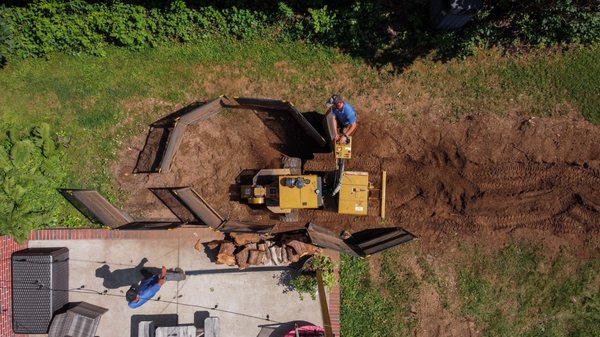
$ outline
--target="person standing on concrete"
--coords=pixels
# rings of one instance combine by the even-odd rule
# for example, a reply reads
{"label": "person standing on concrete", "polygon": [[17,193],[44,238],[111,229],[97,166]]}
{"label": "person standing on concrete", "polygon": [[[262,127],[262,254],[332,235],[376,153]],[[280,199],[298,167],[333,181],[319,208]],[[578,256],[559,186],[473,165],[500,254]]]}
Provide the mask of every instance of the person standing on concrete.
{"label": "person standing on concrete", "polygon": [[334,116],[335,143],[347,143],[350,136],[356,131],[357,125],[357,120],[356,113],[352,105],[346,102],[338,95],[334,95],[327,101],[326,105],[331,108],[331,112]]}
{"label": "person standing on concrete", "polygon": [[128,302],[128,306],[133,309],[137,308],[141,306],[153,297],[160,289],[164,283],[166,279],[167,271],[165,266],[163,266],[159,275],[154,275],[141,281],[139,286],[136,285],[131,287],[126,294],[126,298]]}

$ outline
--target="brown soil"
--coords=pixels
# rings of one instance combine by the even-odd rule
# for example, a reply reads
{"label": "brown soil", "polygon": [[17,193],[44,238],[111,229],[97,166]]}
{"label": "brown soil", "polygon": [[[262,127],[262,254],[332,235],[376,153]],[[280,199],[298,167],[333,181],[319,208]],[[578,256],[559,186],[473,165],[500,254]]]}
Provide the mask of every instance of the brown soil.
{"label": "brown soil", "polygon": [[414,336],[421,337],[427,337],[431,336],[440,337],[457,337],[461,336],[474,337],[480,335],[476,328],[475,323],[466,319],[456,319],[453,314],[443,307],[439,294],[434,287],[427,283],[423,283],[419,295],[419,302],[416,313],[419,318],[419,323]]}
{"label": "brown soil", "polygon": [[[530,241],[543,246],[546,254],[555,255],[564,247],[572,248],[582,259],[598,254],[600,219],[600,129],[577,116],[554,118],[526,118],[515,115],[506,116],[484,115],[469,116],[457,122],[450,122],[435,116],[426,116],[400,123],[390,117],[362,114],[359,109],[359,128],[354,138],[353,158],[347,164],[347,170],[368,171],[375,188],[379,188],[381,171],[387,170],[387,215],[384,222],[379,215],[379,194],[374,191],[368,217],[340,215],[329,209],[300,211],[300,222],[293,224],[279,223],[276,216],[262,209],[252,209],[236,200],[237,190],[236,179],[244,170],[279,167],[282,153],[286,153],[285,140],[262,115],[249,111],[228,112],[188,129],[174,161],[171,172],[164,174],[132,174],[138,155],[144,146],[146,133],[135,136],[112,168],[118,187],[125,192],[124,209],[138,217],[171,218],[175,216],[146,188],[159,187],[191,186],[225,217],[264,223],[277,223],[280,230],[301,226],[310,221],[337,231],[348,230],[352,232],[378,226],[401,226],[418,236],[420,250],[443,265],[459,255],[458,243],[476,244],[484,250],[493,250],[509,241]],[[426,284],[421,290],[416,308],[419,318],[416,336],[479,336],[478,329],[473,322],[455,317],[452,313],[457,300],[450,293],[450,310],[443,307],[438,294],[432,286]],[[331,171],[334,167],[333,154],[318,153],[304,164],[305,171]],[[372,275],[378,275],[378,263],[372,263]],[[445,282],[453,282],[452,276],[442,271]]]}
{"label": "brown soil", "polygon": [[[360,126],[354,138],[353,158],[346,165],[347,170],[368,171],[375,187],[379,188],[381,171],[387,171],[387,215],[384,222],[380,217],[378,194],[375,190],[367,217],[340,215],[328,210],[308,210],[300,212],[300,225],[310,221],[326,226],[336,231],[346,230],[355,231],[375,226],[400,226],[420,236],[442,233],[473,233],[492,230],[536,229],[556,234],[569,233],[590,236],[600,230],[600,129],[576,117],[527,119],[517,116],[470,116],[458,122],[451,123],[430,118],[422,118],[400,124],[391,119],[378,116],[361,115]],[[282,153],[282,139],[252,111],[236,111],[221,115],[196,126],[189,127],[169,173],[163,174],[132,174],[138,154],[145,141],[145,134],[134,138],[133,142],[113,168],[119,187],[132,195],[125,202],[125,209],[141,216],[173,217],[148,190],[149,187],[192,186],[227,218],[273,223],[277,218],[262,210],[253,210],[235,200],[237,178],[244,170],[279,167]],[[305,171],[331,171],[334,167],[333,155],[320,153],[305,163]]]}

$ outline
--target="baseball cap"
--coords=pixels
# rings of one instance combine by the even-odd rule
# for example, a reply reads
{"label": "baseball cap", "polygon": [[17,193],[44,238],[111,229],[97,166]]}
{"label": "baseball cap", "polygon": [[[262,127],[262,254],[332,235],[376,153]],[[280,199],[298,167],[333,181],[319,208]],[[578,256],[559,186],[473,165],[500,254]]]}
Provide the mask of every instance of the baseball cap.
{"label": "baseball cap", "polygon": [[138,295],[138,291],[136,287],[132,286],[127,290],[126,295],[126,299],[128,302],[132,302],[136,299]]}

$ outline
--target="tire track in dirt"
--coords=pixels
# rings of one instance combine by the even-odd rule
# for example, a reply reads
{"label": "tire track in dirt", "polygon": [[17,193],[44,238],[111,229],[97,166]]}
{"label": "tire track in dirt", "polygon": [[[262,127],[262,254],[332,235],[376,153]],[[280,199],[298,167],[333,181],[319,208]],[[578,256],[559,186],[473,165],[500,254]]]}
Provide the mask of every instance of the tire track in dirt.
{"label": "tire track in dirt", "polygon": [[[394,137],[378,140],[359,141],[360,133],[355,137],[354,158],[346,163],[351,170],[364,170],[376,175],[382,170],[388,171],[387,217],[385,224],[399,225],[416,232],[422,231],[468,233],[492,230],[511,230],[526,228],[548,231],[557,234],[563,233],[592,234],[600,232],[600,177],[598,168],[590,166],[587,162],[597,163],[597,153],[581,153],[581,163],[556,160],[557,154],[564,150],[558,148],[548,152],[548,156],[553,158],[555,162],[547,162],[538,154],[530,154],[509,144],[526,143],[529,139],[518,127],[522,123],[510,121],[518,129],[483,135],[478,133],[490,131],[480,126],[487,121],[467,120],[442,132],[438,129],[422,125],[409,127],[404,134],[393,133]],[[570,141],[578,142],[600,140],[597,128],[584,122],[574,124],[583,129],[589,128],[592,132],[589,140],[565,139],[550,143],[571,146]],[[375,147],[385,146],[387,142],[395,142],[394,148],[402,148],[403,144],[412,144],[395,155],[381,158],[370,154],[386,152]],[[376,216],[361,218],[362,227],[371,227],[383,224]],[[538,120],[535,126],[543,130],[560,128],[546,126],[544,120]],[[366,128],[376,128],[382,125],[366,123]],[[323,156],[313,160],[318,162],[332,159]],[[356,223],[348,224],[342,228],[357,228]],[[311,167],[326,167],[321,164],[312,162]],[[539,132],[531,132],[532,137],[540,137]],[[392,133],[381,131],[379,135],[388,136]],[[486,142],[476,143],[480,138],[486,138]],[[542,162],[530,160],[537,156]],[[316,220],[326,220],[314,214]],[[345,221],[338,216],[339,223]],[[582,148],[592,148],[583,144]],[[368,136],[375,134],[370,130]]]}

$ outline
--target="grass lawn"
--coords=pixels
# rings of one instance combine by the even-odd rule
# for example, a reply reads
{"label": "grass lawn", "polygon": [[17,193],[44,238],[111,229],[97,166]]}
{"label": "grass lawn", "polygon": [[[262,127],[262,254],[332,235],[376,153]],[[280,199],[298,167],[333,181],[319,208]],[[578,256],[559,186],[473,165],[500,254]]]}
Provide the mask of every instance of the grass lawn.
{"label": "grass lawn", "polygon": [[341,263],[341,331],[344,336],[371,336],[375,337],[396,336],[412,336],[416,323],[416,318],[412,312],[418,296],[420,281],[413,271],[403,263],[404,257],[412,252],[404,246],[400,248],[383,254],[380,270],[375,279],[371,277],[368,260],[343,256]]}
{"label": "grass lawn", "polygon": [[[377,69],[332,49],[299,43],[276,44],[269,41],[240,41],[214,40],[195,45],[174,45],[134,52],[111,48],[104,58],[55,54],[46,59],[30,59],[11,63],[0,71],[0,123],[3,130],[27,130],[45,121],[56,134],[63,154],[61,165],[66,172],[65,187],[95,188],[117,204],[122,193],[111,181],[111,165],[131,137],[145,135],[149,123],[194,101],[213,98],[221,94],[278,98],[293,101],[302,111],[322,111],[324,99],[334,92],[340,93],[362,111],[389,114],[399,119],[416,118],[424,111],[432,112],[451,121],[472,113],[520,114],[542,116],[555,116],[575,111],[595,123],[600,123],[600,45],[563,52],[542,52],[520,56],[503,56],[497,51],[483,51],[468,59],[439,63],[427,58],[419,59],[402,71]],[[342,331],[345,336],[411,336],[417,324],[411,305],[418,301],[418,291],[425,285],[432,285],[454,317],[469,317],[477,323],[484,336],[598,336],[598,322],[600,318],[597,263],[577,263],[570,253],[548,260],[537,251],[514,244],[490,255],[479,254],[475,247],[466,248],[463,258],[457,260],[455,282],[449,284],[411,245],[383,255],[374,280],[368,261],[348,258],[342,259]],[[48,226],[72,226],[89,225],[56,193],[60,209]],[[406,266],[402,257],[417,256],[412,266]],[[460,295],[455,302],[448,294],[454,291]]]}
{"label": "grass lawn", "polygon": [[[450,321],[473,321],[481,336],[600,336],[600,291],[600,259],[582,260],[573,252],[565,249],[555,256],[545,256],[540,248],[536,248],[525,242],[512,242],[491,252],[482,253],[481,246],[470,244],[461,247],[460,253],[435,261],[438,268],[433,268],[424,258],[422,249],[416,242],[384,253],[381,261],[343,257],[341,265],[341,292],[342,300],[341,327],[343,336],[413,336],[419,322],[422,329],[434,330],[439,322],[427,321],[426,306],[424,286],[429,285],[436,293]],[[441,272],[450,269],[451,273]]]}
{"label": "grass lawn", "polygon": [[574,253],[565,249],[555,257],[544,257],[540,249],[525,243],[514,243],[504,247],[493,254],[482,254],[475,248],[468,252],[470,258],[458,269],[457,287],[462,299],[461,313],[476,320],[485,336],[599,336],[600,332],[600,260],[581,261]]}

